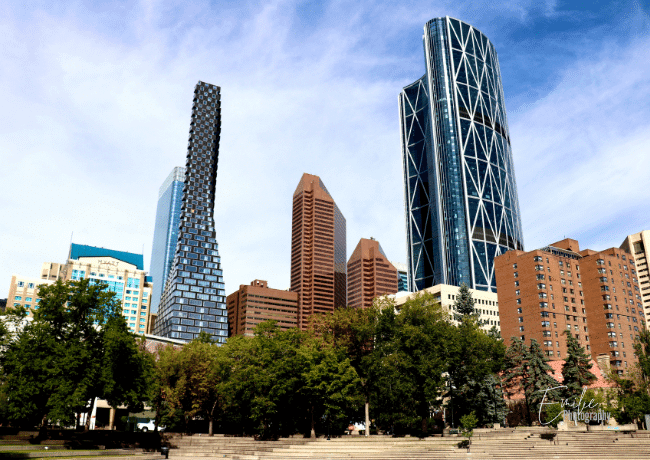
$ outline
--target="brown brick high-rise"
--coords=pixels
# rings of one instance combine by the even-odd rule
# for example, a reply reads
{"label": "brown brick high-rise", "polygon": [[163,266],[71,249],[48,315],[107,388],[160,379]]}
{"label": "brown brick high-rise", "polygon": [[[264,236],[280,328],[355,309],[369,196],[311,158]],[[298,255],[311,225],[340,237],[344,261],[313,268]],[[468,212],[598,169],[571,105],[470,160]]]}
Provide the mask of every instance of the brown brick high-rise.
{"label": "brown brick high-rise", "polygon": [[299,293],[299,309],[298,320],[300,328],[307,329],[309,322],[311,314],[332,312],[334,308],[346,305],[346,221],[327,189],[319,177],[304,173],[293,195],[291,270],[291,291]]}
{"label": "brown brick high-rise", "polygon": [[612,371],[622,374],[636,363],[633,347],[634,340],[646,323],[639,298],[639,288],[633,260],[630,254],[620,248],[612,248],[602,251],[580,250],[577,240],[566,239],[540,249],[528,252],[512,251],[495,258],[495,271],[498,289],[502,336],[508,341],[513,336],[522,338],[527,342],[535,338],[550,359],[560,360],[565,358],[567,352],[565,332],[573,334],[597,362],[600,356],[608,355]]}
{"label": "brown brick high-rise", "polygon": [[261,322],[269,320],[275,320],[280,329],[285,330],[289,328],[297,327],[298,293],[269,288],[267,282],[263,280],[255,280],[249,285],[240,285],[239,290],[229,295],[226,300],[228,313],[229,336],[239,335],[254,336],[254,327]]}
{"label": "brown brick high-rise", "polygon": [[348,277],[348,306],[355,308],[370,308],[375,297],[386,294],[393,294],[398,292],[398,284],[397,269],[389,262],[377,240],[362,238],[350,258],[347,265]]}

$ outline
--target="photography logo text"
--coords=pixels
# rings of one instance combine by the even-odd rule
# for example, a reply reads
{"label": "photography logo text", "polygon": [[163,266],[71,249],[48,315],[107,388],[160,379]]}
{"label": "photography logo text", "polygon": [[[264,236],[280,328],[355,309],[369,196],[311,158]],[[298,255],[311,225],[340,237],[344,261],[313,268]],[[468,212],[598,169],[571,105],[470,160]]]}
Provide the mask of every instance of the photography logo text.
{"label": "photography logo text", "polygon": [[542,422],[542,415],[544,407],[556,404],[556,401],[548,401],[548,393],[557,390],[567,388],[564,384],[556,387],[546,389],[540,405],[538,417],[541,424],[546,425],[550,424],[562,417],[571,421],[582,421],[586,423],[590,421],[607,422],[610,417],[610,413],[602,410],[598,408],[599,403],[596,403],[592,398],[589,402],[584,399],[585,393],[587,389],[584,387],[579,399],[576,397],[572,397],[565,399],[561,399],[560,402],[562,409],[553,419],[546,422]]}

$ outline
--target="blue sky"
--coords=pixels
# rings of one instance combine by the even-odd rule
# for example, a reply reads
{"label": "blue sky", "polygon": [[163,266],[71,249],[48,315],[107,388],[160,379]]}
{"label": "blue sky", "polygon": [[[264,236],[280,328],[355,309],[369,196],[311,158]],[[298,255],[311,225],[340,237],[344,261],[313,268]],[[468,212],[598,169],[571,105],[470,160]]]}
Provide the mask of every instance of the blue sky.
{"label": "blue sky", "polygon": [[64,262],[72,231],[75,242],[140,253],[144,246],[145,267],[149,265],[158,188],[173,167],[184,163],[193,88],[198,79],[222,86],[222,129],[215,216],[228,294],[255,279],[267,279],[271,287],[289,288],[291,197],[303,172],[320,175],[347,220],[347,251],[350,256],[360,237],[376,237],[391,260],[405,261],[406,255],[397,96],[401,88],[423,75],[424,62],[421,38],[425,21],[445,14],[471,23],[491,38],[499,55],[514,156],[526,248],[533,249],[569,236],[578,239],[583,247],[598,249],[619,245],[627,234],[650,228],[650,7],[640,2],[547,2],[369,1],[180,2],[151,0],[99,2],[8,1],[0,4],[0,187],[4,223],[0,237],[0,297],[6,297],[12,273],[37,277],[42,262]]}

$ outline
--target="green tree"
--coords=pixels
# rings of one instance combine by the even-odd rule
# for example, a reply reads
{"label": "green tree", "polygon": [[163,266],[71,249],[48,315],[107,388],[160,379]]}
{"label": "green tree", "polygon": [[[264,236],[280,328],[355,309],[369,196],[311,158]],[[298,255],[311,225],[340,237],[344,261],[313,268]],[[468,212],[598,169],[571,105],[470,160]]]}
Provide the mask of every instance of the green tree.
{"label": "green tree", "polygon": [[506,392],[512,397],[523,392],[526,409],[527,422],[532,424],[533,414],[538,414],[542,400],[546,395],[545,403],[559,399],[559,393],[556,388],[561,385],[549,374],[552,370],[538,343],[533,338],[529,348],[520,339],[513,337],[505,355],[505,370],[502,378]]}
{"label": "green tree", "polygon": [[551,376],[552,369],[547,363],[547,359],[544,355],[541,348],[536,340],[531,339],[531,344],[529,348],[522,383],[529,415],[530,418],[533,412],[539,414],[540,404],[545,396],[550,399],[557,401],[559,394],[557,390],[552,390],[560,386],[558,382]]}
{"label": "green tree", "polygon": [[647,329],[642,329],[635,341],[634,346],[635,354],[638,361],[634,369],[629,372],[626,377],[614,375],[612,377],[616,385],[614,394],[617,402],[616,406],[612,407],[612,414],[619,423],[629,423],[633,422],[638,423],[642,419],[644,414],[650,413],[650,333]]}
{"label": "green tree", "polygon": [[305,401],[310,413],[310,435],[313,439],[316,435],[316,420],[324,419],[328,427],[332,426],[347,425],[348,419],[348,414],[363,402],[362,392],[359,390],[362,382],[343,349],[335,348],[320,340],[310,340],[301,347],[301,351],[305,356],[305,369],[302,376],[304,383],[301,391],[305,397]]}
{"label": "green tree", "polygon": [[559,422],[563,421],[564,408],[562,407],[561,403],[557,402],[547,406],[546,405],[543,417],[543,424],[553,426],[551,427],[557,428]]}
{"label": "green tree", "polygon": [[454,318],[459,321],[464,317],[471,316],[478,318],[478,315],[475,309],[475,302],[472,296],[466,283],[462,283],[457,294],[454,305],[454,309],[457,313]]}
{"label": "green tree", "polygon": [[506,394],[511,398],[516,395],[521,391],[521,383],[525,374],[525,369],[528,352],[528,350],[524,342],[517,337],[511,337],[511,344],[505,351],[504,370],[502,380]]}
{"label": "green tree", "polygon": [[461,415],[467,411],[458,408],[471,408],[477,419],[479,427],[496,423],[502,423],[509,411],[508,407],[505,401],[501,382],[494,374],[490,374],[482,380],[478,382],[468,381],[464,387],[463,391],[456,398],[456,413]]}
{"label": "green tree", "polygon": [[634,343],[635,354],[638,360],[638,364],[637,366],[639,370],[641,378],[646,386],[650,385],[650,331],[644,328],[643,327]]}
{"label": "green tree", "polygon": [[383,309],[378,318],[373,370],[378,388],[377,420],[396,432],[402,429],[413,430],[424,435],[428,434],[428,421],[434,408],[440,407],[445,385],[444,374],[447,370],[446,352],[449,338],[452,334],[453,326],[447,321],[448,315],[441,309],[440,305],[431,294],[426,293],[417,295],[401,306],[397,315],[392,307]]}
{"label": "green tree", "polygon": [[612,414],[618,423],[638,423],[643,418],[644,414],[650,413],[650,396],[642,384],[636,378],[625,378],[613,376],[616,386],[616,390],[615,394],[617,403],[613,409]]}
{"label": "green tree", "polygon": [[577,339],[569,332],[565,331],[567,346],[567,354],[562,368],[563,384],[566,388],[561,389],[565,399],[579,397],[582,393],[583,387],[589,385],[596,380],[596,376],[589,371],[592,367],[591,358],[580,345]]}
{"label": "green tree", "polygon": [[394,301],[389,300],[384,297],[380,297],[373,302],[372,308],[366,309],[340,308],[327,315],[319,315],[314,317],[314,330],[327,342],[336,348],[343,349],[358,377],[361,390],[364,397],[366,436],[370,434],[370,410],[371,396],[374,391],[374,381],[372,377],[374,344],[376,335],[378,313],[383,309],[394,309]]}
{"label": "green tree", "polygon": [[222,399],[219,393],[219,385],[222,380],[222,367],[218,354],[219,348],[206,333],[198,337],[178,350],[170,346],[162,352],[158,363],[159,369],[158,374],[163,382],[161,398],[165,401],[167,412],[175,413],[177,410],[182,412],[186,428],[189,420],[198,416],[203,417],[209,421],[209,435],[214,433],[214,423],[217,417]]}
{"label": "green tree", "polygon": [[[11,422],[20,426],[31,427],[45,424],[49,413],[53,421],[57,419],[56,408],[50,398],[57,390],[60,374],[58,370],[59,356],[61,349],[45,324],[34,324],[26,327],[8,347],[2,358],[3,370],[5,374],[4,385],[7,397],[7,417]],[[66,410],[64,422],[69,423],[74,422],[74,413],[70,417]]]}
{"label": "green tree", "polygon": [[306,420],[308,410],[301,390],[304,384],[303,374],[308,364],[305,354],[301,352],[301,347],[309,337],[308,333],[293,329],[283,331],[273,322],[264,322],[256,326],[254,338],[240,336],[231,338],[223,347],[224,363],[229,369],[228,378],[224,380],[219,391],[223,396],[229,423],[241,428],[244,432],[260,434],[264,437],[295,433]]}
{"label": "green tree", "polygon": [[[65,282],[60,281],[48,286],[42,286],[39,291],[41,301],[32,323],[25,326],[7,346],[2,362],[5,375],[5,387],[8,400],[8,416],[15,424],[44,426],[48,420],[66,425],[75,422],[75,413],[92,411],[92,405],[97,398],[107,398],[111,401],[139,406],[145,383],[140,377],[144,366],[133,335],[128,330],[121,314],[121,306],[112,293],[106,291],[104,284],[94,285],[88,280]],[[118,368],[132,372],[127,377]]]}
{"label": "green tree", "polygon": [[477,417],[475,416],[474,411],[470,413],[462,416],[460,420],[460,424],[463,431],[463,435],[468,438],[468,452],[471,445],[471,439],[473,435],[473,429],[477,427],[478,421]]}
{"label": "green tree", "polygon": [[[499,336],[493,332],[486,333],[479,325],[478,315],[474,313],[474,301],[467,286],[461,286],[456,302],[456,308],[460,313],[458,326],[452,329],[447,345],[446,356],[448,363],[448,387],[449,405],[451,409],[452,424],[471,409],[475,410],[479,415],[479,421],[483,424],[497,422],[493,417],[503,411],[503,396],[496,396],[496,389],[493,391],[488,388],[488,379],[503,369],[505,352],[505,346]],[[487,392],[491,393],[489,398]]]}

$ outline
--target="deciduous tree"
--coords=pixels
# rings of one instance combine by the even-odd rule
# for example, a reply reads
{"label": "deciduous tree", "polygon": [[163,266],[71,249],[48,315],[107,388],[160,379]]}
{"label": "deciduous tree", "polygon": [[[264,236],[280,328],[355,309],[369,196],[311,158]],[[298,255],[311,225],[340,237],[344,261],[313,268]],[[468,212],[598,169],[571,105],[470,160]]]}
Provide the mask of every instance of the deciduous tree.
{"label": "deciduous tree", "polygon": [[[90,411],[96,398],[107,398],[111,401],[141,406],[145,383],[141,376],[144,365],[132,334],[128,330],[121,312],[121,306],[112,293],[107,291],[105,284],[93,284],[88,279],[42,286],[39,291],[40,302],[32,323],[25,326],[8,345],[2,360],[8,403],[9,418],[19,424],[33,425],[39,423],[43,426],[48,420],[66,425],[74,422],[76,413]],[[127,378],[119,369],[130,372]]]}

